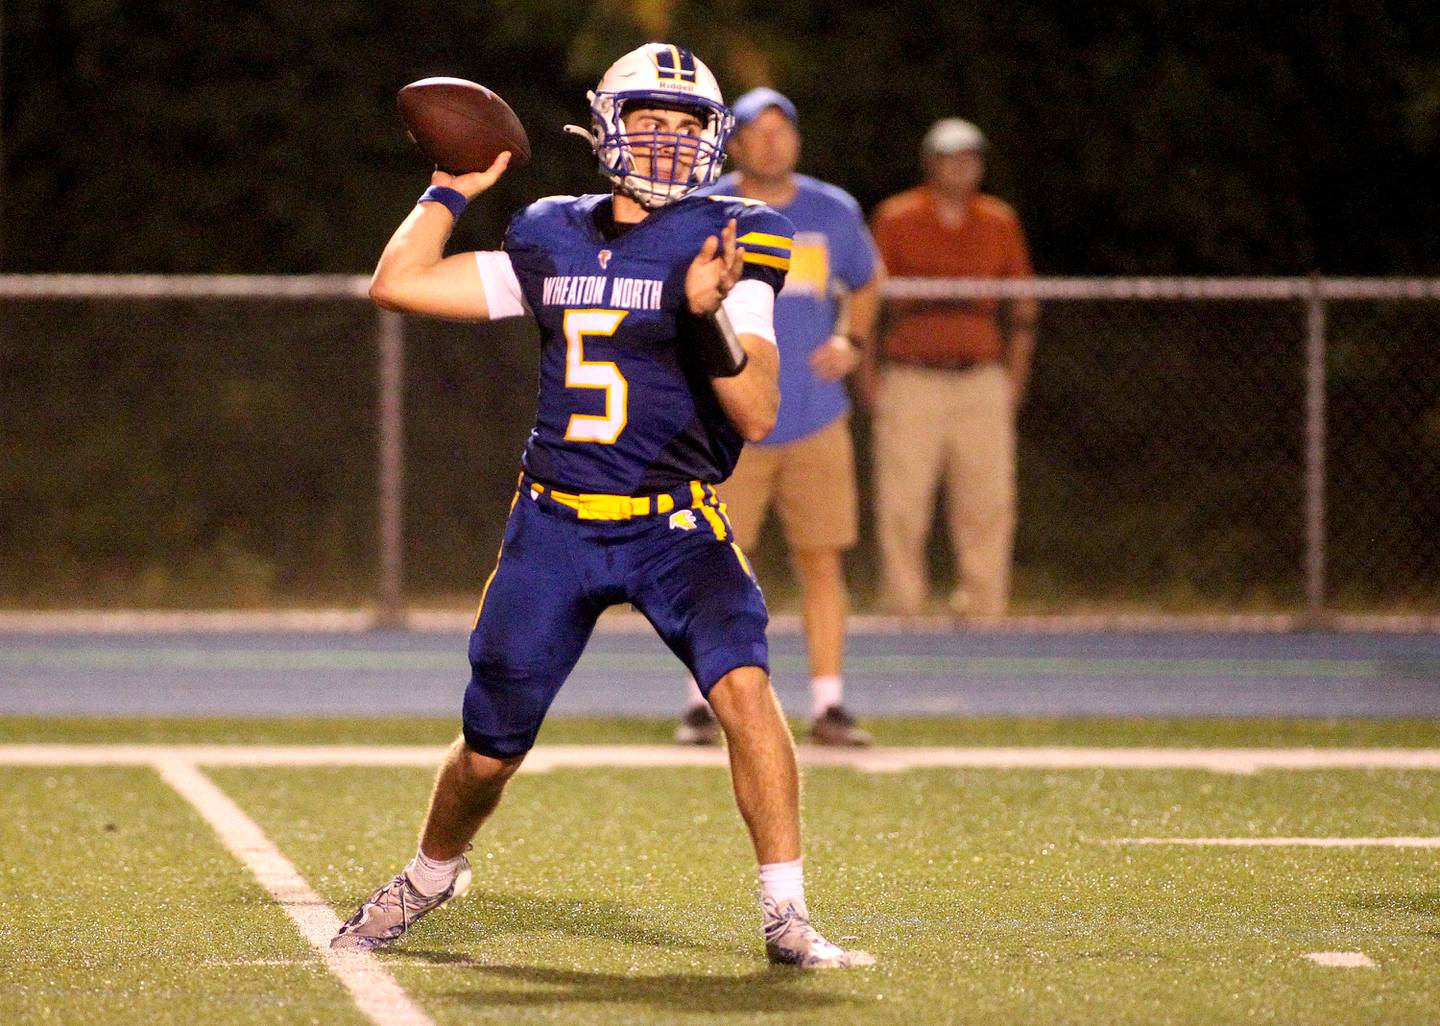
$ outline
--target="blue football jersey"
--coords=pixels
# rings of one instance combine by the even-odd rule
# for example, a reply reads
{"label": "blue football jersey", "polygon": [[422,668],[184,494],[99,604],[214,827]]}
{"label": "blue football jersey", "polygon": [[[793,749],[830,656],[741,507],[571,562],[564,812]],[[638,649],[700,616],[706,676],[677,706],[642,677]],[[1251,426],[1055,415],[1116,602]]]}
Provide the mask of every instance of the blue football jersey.
{"label": "blue football jersey", "polygon": [[720,406],[709,380],[690,351],[676,340],[677,315],[685,308],[685,272],[709,235],[718,237],[729,219],[736,218],[738,239],[745,250],[744,278],[759,278],[779,293],[788,267],[793,231],[790,221],[767,206],[734,197],[693,195],[650,213],[643,221],[608,240],[596,217],[608,212],[609,195],[545,198],[525,208],[512,220],[503,243],[528,305],[538,321],[542,338],[537,420],[522,458],[527,472],[540,481],[573,491],[637,495],[669,490],[695,479],[715,485],[730,476],[743,443]]}

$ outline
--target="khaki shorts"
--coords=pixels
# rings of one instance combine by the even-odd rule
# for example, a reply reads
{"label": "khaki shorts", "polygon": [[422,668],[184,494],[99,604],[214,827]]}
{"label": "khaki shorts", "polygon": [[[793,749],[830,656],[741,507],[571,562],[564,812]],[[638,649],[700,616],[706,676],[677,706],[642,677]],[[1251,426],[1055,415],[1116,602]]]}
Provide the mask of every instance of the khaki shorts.
{"label": "khaki shorts", "polygon": [[741,549],[753,548],[772,503],[778,515],[787,543],[791,549],[849,549],[858,537],[858,509],[853,444],[847,415],[815,433],[793,442],[770,446],[746,445],[731,477],[717,488]]}

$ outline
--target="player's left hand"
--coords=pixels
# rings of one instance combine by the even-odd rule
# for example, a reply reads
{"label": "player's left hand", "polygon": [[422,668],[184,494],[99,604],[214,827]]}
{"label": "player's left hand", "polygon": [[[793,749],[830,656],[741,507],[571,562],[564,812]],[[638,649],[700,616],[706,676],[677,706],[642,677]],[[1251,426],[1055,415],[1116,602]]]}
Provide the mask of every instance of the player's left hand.
{"label": "player's left hand", "polygon": [[690,312],[698,316],[713,313],[739,280],[743,269],[743,249],[736,244],[736,221],[732,217],[722,232],[719,240],[714,236],[709,236],[688,268],[685,281],[686,296]]}
{"label": "player's left hand", "polygon": [[846,335],[835,334],[811,353],[810,362],[812,369],[818,378],[827,382],[839,381],[854,371],[861,364],[861,354]]}

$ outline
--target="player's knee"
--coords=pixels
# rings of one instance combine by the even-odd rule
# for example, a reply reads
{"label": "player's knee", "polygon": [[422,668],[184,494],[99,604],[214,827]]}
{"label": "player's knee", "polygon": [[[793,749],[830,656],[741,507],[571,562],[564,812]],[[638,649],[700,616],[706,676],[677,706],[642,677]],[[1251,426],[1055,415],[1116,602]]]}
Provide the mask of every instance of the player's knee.
{"label": "player's knee", "polygon": [[476,661],[472,663],[474,670],[462,704],[462,728],[466,746],[475,753],[502,762],[522,757],[533,745],[549,705],[563,678],[560,672],[533,673],[530,668],[499,660]]}
{"label": "player's knee", "polygon": [[718,679],[710,690],[709,697],[712,705],[746,707],[774,702],[773,691],[768,674],[761,667],[747,666],[731,670]]}
{"label": "player's knee", "polygon": [[456,743],[454,751],[454,759],[459,770],[464,777],[477,783],[490,783],[507,781],[517,771],[524,760],[526,754],[500,756],[477,751],[463,735]]}

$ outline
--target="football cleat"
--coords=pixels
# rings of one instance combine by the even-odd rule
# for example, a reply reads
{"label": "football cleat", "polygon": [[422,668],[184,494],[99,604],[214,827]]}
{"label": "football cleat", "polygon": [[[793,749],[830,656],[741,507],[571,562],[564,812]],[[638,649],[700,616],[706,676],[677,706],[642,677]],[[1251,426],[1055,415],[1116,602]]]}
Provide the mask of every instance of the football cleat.
{"label": "football cleat", "polygon": [[867,732],[860,728],[851,714],[842,705],[834,705],[825,710],[823,714],[813,720],[809,729],[809,741],[815,745],[838,747],[866,747],[872,744],[872,736]]}
{"label": "football cleat", "polygon": [[812,926],[807,915],[791,901],[779,906],[772,898],[762,901],[763,917],[762,931],[765,939],[767,957],[771,963],[789,965],[804,969],[825,969],[867,967],[875,965],[874,956],[862,951],[846,951],[822,937]]}
{"label": "football cleat", "polygon": [[687,709],[676,728],[674,740],[676,744],[695,746],[712,746],[720,743],[720,725],[708,705],[695,705]]}
{"label": "football cleat", "polygon": [[332,949],[359,949],[370,950],[386,946],[402,937],[416,921],[453,898],[461,896],[468,890],[472,880],[472,873],[468,861],[462,858],[462,865],[455,879],[447,889],[433,896],[424,896],[417,891],[403,871],[373,893],[341,928],[329,944]]}

